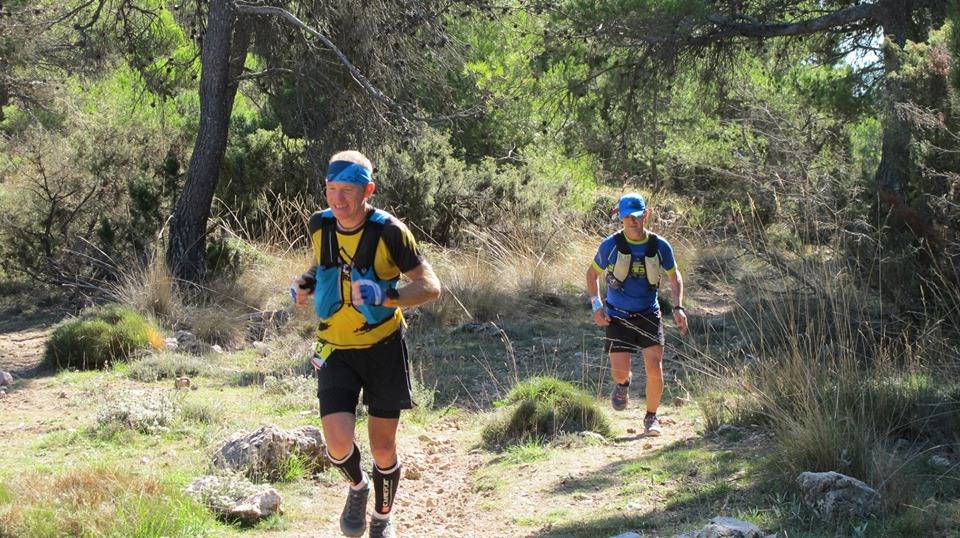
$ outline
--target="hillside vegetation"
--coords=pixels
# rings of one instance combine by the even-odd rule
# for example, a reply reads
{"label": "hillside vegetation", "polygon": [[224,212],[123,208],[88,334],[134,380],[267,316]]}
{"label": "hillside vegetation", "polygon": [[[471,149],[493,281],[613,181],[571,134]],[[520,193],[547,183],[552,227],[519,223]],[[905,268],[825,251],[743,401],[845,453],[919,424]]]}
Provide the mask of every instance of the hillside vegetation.
{"label": "hillside vegetation", "polygon": [[[0,3],[0,369],[14,373],[0,400],[0,536],[292,536],[335,533],[343,489],[339,476],[292,457],[273,484],[284,496],[285,513],[247,527],[218,519],[183,488],[207,469],[212,453],[232,433],[271,423],[287,428],[318,424],[315,380],[308,365],[317,318],[291,305],[288,286],[310,263],[307,219],[325,204],[322,177],[330,154],[349,146],[371,156],[377,189],[372,202],[406,221],[444,284],[440,301],[406,312],[418,407],[404,417],[399,448],[409,471],[401,486],[399,530],[407,536],[613,536],[630,530],[660,537],[697,530],[715,516],[738,517],[779,536],[955,536],[960,525],[960,127],[960,6],[955,1],[875,2],[656,0],[612,2],[475,1],[465,2],[174,2],[13,0]],[[585,290],[585,273],[600,240],[619,226],[610,213],[621,193],[642,192],[651,208],[650,229],[672,242],[686,286],[687,337],[667,321],[664,438],[642,438],[642,390],[623,414],[609,410],[610,371]],[[881,508],[871,517],[826,522],[802,501],[797,476],[831,470],[862,480],[880,494]]]}

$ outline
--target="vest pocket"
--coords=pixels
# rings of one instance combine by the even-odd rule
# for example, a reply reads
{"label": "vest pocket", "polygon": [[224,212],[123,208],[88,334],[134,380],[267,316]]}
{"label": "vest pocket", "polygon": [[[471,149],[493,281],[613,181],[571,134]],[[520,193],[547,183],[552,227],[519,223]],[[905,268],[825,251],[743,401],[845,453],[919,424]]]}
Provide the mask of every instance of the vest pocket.
{"label": "vest pocket", "polygon": [[314,305],[317,316],[322,320],[329,319],[335,312],[339,310],[343,302],[339,267],[325,268],[318,266],[316,274],[316,285],[314,293]]}

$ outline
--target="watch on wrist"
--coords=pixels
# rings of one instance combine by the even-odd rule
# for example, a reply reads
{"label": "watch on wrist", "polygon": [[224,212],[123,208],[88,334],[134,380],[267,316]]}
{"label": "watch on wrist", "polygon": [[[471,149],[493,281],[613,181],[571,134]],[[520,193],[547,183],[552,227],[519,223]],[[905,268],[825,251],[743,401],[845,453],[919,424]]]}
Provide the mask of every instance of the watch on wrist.
{"label": "watch on wrist", "polygon": [[685,312],[685,308],[682,306],[675,306],[673,309],[676,311],[680,311]]}
{"label": "watch on wrist", "polygon": [[385,292],[385,298],[396,302],[399,298],[399,293],[397,289],[393,288],[388,288]]}

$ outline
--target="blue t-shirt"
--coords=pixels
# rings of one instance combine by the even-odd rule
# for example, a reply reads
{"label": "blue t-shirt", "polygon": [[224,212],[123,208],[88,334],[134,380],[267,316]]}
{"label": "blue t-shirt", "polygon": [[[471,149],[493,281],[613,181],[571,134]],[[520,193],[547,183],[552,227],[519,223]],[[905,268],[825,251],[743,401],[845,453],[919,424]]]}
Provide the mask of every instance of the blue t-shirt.
{"label": "blue t-shirt", "polygon": [[[647,314],[659,311],[658,295],[656,290],[651,290],[647,279],[644,258],[650,236],[641,242],[634,242],[627,239],[633,257],[630,272],[621,289],[608,288],[606,298],[606,313],[612,317],[626,317],[632,314]],[[600,245],[594,259],[594,268],[603,275],[608,269],[612,270],[618,255],[615,233],[605,238]],[[673,250],[669,242],[657,236],[659,258],[661,267],[669,276],[675,272],[676,266]]]}

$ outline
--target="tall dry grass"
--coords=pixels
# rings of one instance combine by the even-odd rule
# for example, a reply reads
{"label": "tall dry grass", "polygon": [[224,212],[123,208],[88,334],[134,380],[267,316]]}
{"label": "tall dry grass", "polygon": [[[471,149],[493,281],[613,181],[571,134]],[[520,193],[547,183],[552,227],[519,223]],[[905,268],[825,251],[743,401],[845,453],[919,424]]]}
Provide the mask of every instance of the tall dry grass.
{"label": "tall dry grass", "polygon": [[[690,353],[689,361],[708,374],[705,393],[700,403],[709,427],[725,422],[764,424],[772,430],[777,442],[777,470],[790,482],[802,471],[838,471],[861,479],[881,491],[887,509],[897,512],[929,495],[960,496],[960,478],[954,469],[934,473],[926,463],[931,455],[960,449],[960,392],[956,324],[945,319],[942,312],[951,310],[950,302],[917,297],[917,311],[909,312],[884,300],[861,271],[865,263],[843,256],[850,251],[837,243],[819,249],[789,250],[765,241],[742,250],[735,264],[730,256],[718,253],[697,263],[711,270],[715,285],[737,290],[732,310],[723,316],[722,333],[727,345],[722,353]],[[941,278],[938,294],[955,301],[958,291],[954,279]]]}
{"label": "tall dry grass", "polygon": [[502,316],[539,315],[567,315],[571,299],[583,293],[586,269],[600,240],[572,226],[557,222],[552,230],[537,230],[535,234],[519,230],[503,231],[469,228],[465,232],[469,238],[466,246],[455,249],[431,247],[426,254],[442,282],[444,293],[439,300],[423,309],[442,325],[454,325],[472,321],[495,321]]}

